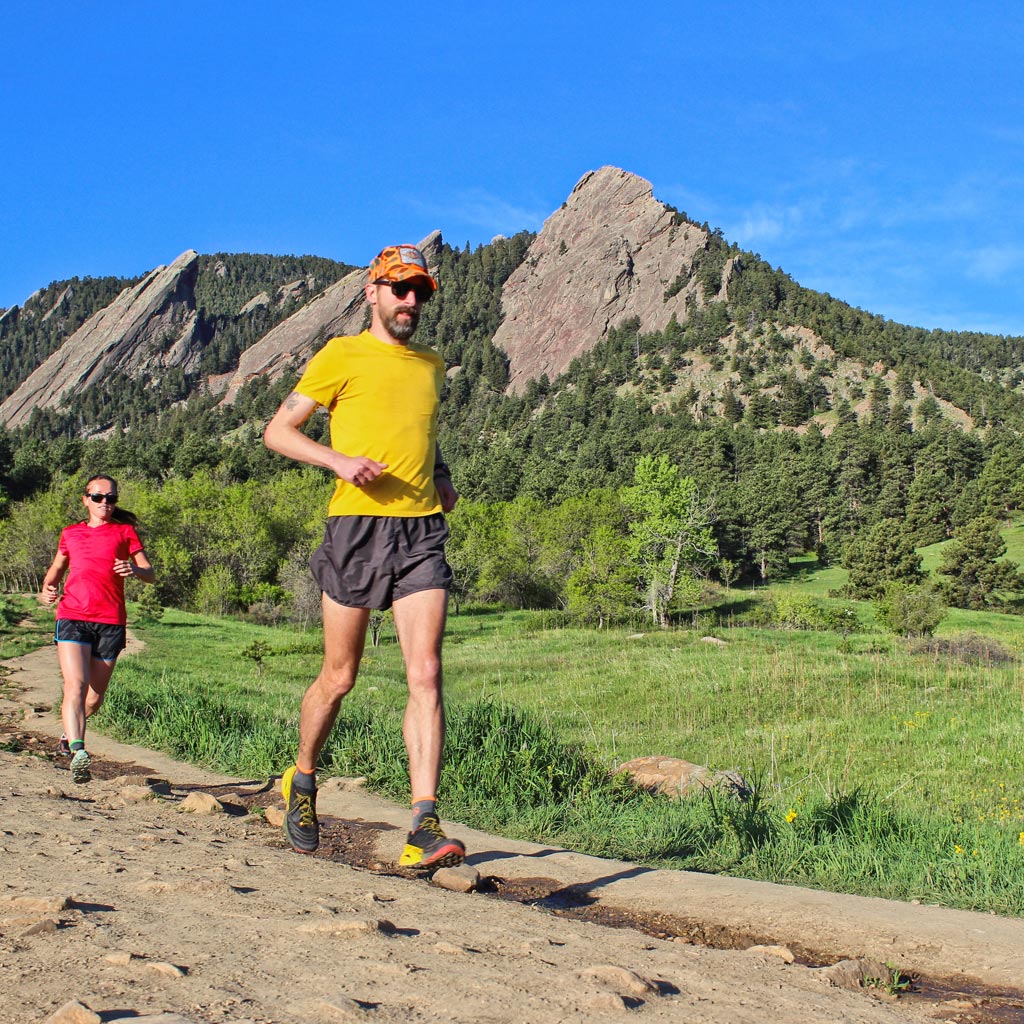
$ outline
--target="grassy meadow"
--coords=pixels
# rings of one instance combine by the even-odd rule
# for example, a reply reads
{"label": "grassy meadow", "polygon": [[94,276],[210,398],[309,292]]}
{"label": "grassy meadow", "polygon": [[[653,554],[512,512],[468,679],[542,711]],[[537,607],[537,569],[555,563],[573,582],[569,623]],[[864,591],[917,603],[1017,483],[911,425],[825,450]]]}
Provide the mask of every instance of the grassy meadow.
{"label": "grassy meadow", "polygon": [[[445,816],[502,834],[640,862],[1018,915],[1024,914],[1024,648],[1020,617],[950,610],[929,647],[897,640],[875,628],[870,604],[828,599],[846,573],[805,560],[795,562],[789,579],[771,591],[729,591],[694,624],[672,630],[580,629],[559,613],[469,609],[449,620],[445,651],[449,739],[440,801]],[[121,663],[97,727],[209,766],[254,778],[282,771],[293,758],[300,698],[320,666],[320,634],[168,611],[160,622],[136,627],[147,648]],[[389,621],[378,647],[367,646],[361,677],[321,758],[323,772],[366,775],[372,787],[402,802],[408,797],[400,726],[405,690],[399,647]],[[715,794],[677,804],[636,791],[608,769],[650,753],[740,772],[755,789],[746,802]],[[742,625],[773,592],[839,605],[854,612],[860,625],[843,633]]]}

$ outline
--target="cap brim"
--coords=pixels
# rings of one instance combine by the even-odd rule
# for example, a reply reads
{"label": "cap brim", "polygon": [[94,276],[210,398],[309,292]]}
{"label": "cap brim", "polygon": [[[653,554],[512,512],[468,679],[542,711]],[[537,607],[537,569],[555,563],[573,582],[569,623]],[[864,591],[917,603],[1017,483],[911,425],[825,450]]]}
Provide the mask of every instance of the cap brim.
{"label": "cap brim", "polygon": [[437,284],[434,278],[420,269],[413,267],[403,267],[392,271],[385,280],[401,281],[424,280],[430,283],[433,290],[437,291]]}

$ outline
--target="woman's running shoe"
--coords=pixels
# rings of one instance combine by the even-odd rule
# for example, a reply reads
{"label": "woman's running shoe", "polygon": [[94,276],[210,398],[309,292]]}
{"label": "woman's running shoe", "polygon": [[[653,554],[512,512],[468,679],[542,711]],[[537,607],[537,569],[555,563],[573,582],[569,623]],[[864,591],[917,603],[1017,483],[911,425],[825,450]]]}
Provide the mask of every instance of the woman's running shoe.
{"label": "woman's running shoe", "polygon": [[73,782],[77,784],[81,784],[88,783],[91,779],[91,758],[84,748],[75,752],[70,764],[70,770]]}

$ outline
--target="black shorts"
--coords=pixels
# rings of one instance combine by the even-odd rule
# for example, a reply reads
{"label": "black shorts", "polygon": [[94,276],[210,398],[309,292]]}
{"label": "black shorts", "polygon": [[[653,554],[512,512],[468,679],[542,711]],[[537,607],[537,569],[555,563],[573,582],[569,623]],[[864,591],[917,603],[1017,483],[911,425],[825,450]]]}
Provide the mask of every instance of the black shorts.
{"label": "black shorts", "polygon": [[443,513],[423,517],[341,516],[328,518],[323,542],[313,553],[310,564],[313,575],[323,593],[341,606],[387,610],[394,601],[421,591],[433,589],[450,590],[452,575],[443,551],[449,532]]}
{"label": "black shorts", "polygon": [[126,645],[126,627],[121,625],[74,620],[57,619],[55,630],[55,643],[68,642],[81,644],[90,646],[93,658],[110,662],[115,661]]}

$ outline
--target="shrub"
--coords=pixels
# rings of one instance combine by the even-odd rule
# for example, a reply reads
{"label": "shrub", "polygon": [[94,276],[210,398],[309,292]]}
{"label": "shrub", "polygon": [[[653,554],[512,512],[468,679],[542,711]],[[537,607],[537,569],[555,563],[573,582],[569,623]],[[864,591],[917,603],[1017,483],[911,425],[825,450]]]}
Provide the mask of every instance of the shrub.
{"label": "shrub", "polygon": [[855,611],[849,605],[826,606],[804,596],[789,594],[781,594],[774,597],[774,624],[782,628],[824,631],[843,633],[854,631],[859,627],[859,621]]}
{"label": "shrub", "polygon": [[272,626],[280,624],[284,619],[285,614],[284,609],[281,605],[266,601],[255,603],[249,606],[245,616],[247,620],[260,625]]}
{"label": "shrub", "polygon": [[257,675],[262,675],[263,660],[272,653],[272,649],[269,644],[261,640],[254,640],[245,648],[240,652],[242,657],[252,660],[256,667]]}
{"label": "shrub", "polygon": [[907,637],[931,637],[946,613],[946,606],[936,588],[929,585],[917,587],[890,581],[886,584],[881,597],[873,603],[878,621],[891,633]]}
{"label": "shrub", "polygon": [[24,613],[5,597],[0,597],[0,624],[7,627],[12,626],[22,619]]}
{"label": "shrub", "polygon": [[136,601],[136,610],[139,620],[143,622],[155,622],[161,619],[165,610],[159,598],[156,588],[152,586],[146,586],[141,592]]}
{"label": "shrub", "polygon": [[965,664],[978,665],[994,665],[1012,663],[1017,657],[993,639],[972,633],[968,633],[949,638],[923,640],[911,648],[914,654],[930,654],[947,657]]}

